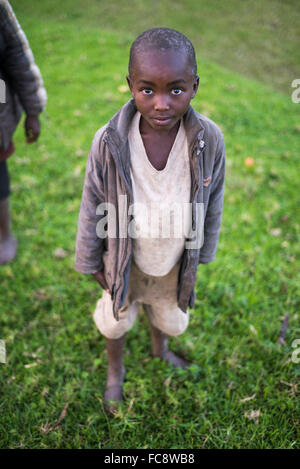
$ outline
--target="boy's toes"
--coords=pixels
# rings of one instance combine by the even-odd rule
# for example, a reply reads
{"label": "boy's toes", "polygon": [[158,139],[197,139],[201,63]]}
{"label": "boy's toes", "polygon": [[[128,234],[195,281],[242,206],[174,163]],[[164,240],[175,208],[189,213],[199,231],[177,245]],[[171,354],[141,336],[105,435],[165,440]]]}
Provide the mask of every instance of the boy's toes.
{"label": "boy's toes", "polygon": [[187,361],[181,357],[172,352],[173,351],[168,350],[165,355],[164,358],[166,361],[175,367],[178,367],[183,369],[187,368],[193,364],[193,363]]}
{"label": "boy's toes", "polygon": [[114,386],[109,386],[106,390],[103,397],[104,403],[104,407],[107,412],[113,415],[118,408],[119,404],[123,401],[123,397],[122,386],[116,385],[112,385]]}

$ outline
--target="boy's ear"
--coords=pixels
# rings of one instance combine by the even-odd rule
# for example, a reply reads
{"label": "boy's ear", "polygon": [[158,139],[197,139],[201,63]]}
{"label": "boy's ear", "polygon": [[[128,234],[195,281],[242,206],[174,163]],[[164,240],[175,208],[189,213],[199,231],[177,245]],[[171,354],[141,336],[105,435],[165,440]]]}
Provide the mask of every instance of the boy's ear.
{"label": "boy's ear", "polygon": [[199,85],[199,81],[200,77],[197,75],[195,78],[193,86],[193,91],[192,98],[194,98],[198,90]]}
{"label": "boy's ear", "polygon": [[132,82],[132,81],[129,74],[128,76],[127,74],[126,78],[129,88],[132,94],[132,87],[133,89]]}

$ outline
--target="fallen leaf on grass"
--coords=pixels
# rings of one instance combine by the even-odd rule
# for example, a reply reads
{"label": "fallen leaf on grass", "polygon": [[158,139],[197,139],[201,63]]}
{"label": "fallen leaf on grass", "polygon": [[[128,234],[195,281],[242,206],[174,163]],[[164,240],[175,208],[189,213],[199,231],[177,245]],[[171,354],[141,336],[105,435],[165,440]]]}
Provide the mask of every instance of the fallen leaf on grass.
{"label": "fallen leaf on grass", "polygon": [[243,415],[250,420],[255,420],[256,425],[258,422],[258,418],[261,414],[261,411],[259,410],[252,410],[248,412],[243,413],[245,414]]}
{"label": "fallen leaf on grass", "polygon": [[135,399],[133,397],[133,400],[132,398],[128,407],[128,411],[130,411],[132,409],[134,402]]}
{"label": "fallen leaf on grass", "polygon": [[38,358],[37,357],[36,353],[24,352],[24,354],[23,352],[24,356],[30,357],[36,359],[34,358]]}
{"label": "fallen leaf on grass", "polygon": [[164,381],[163,385],[166,387],[169,386],[171,381],[171,377],[169,377]]}
{"label": "fallen leaf on grass", "polygon": [[227,388],[227,389],[229,392],[232,388],[234,384],[233,380],[232,382],[231,380]]}
{"label": "fallen leaf on grass", "polygon": [[36,366],[39,364],[36,362],[28,364],[26,364],[23,366],[26,368],[31,368]]}
{"label": "fallen leaf on grass", "polygon": [[81,166],[76,166],[73,172],[74,176],[76,176],[80,175],[80,174],[82,170]]}
{"label": "fallen leaf on grass", "polygon": [[57,248],[53,253],[56,258],[64,258],[68,256],[68,252],[66,251],[62,248]]}
{"label": "fallen leaf on grass", "polygon": [[207,435],[201,447],[202,449],[206,446],[205,445],[207,442],[210,436],[211,435]]}
{"label": "fallen leaf on grass", "polygon": [[41,395],[42,393],[43,398],[44,397],[48,394],[49,390],[47,387],[43,387],[45,388],[43,389]]}
{"label": "fallen leaf on grass", "polygon": [[251,332],[256,336],[257,336],[257,331],[253,325],[250,325],[249,327]]}
{"label": "fallen leaf on grass", "polygon": [[272,236],[279,237],[281,234],[281,229],[279,228],[275,228],[271,230],[270,233]]}
{"label": "fallen leaf on grass", "polygon": [[193,342],[189,340],[186,342],[186,345],[188,348],[193,350],[195,347],[195,346],[194,342]]}
{"label": "fallen leaf on grass", "polygon": [[284,384],[290,387],[291,389],[290,388],[290,393],[294,395],[298,393],[298,384],[300,383],[289,383],[285,381],[281,380],[280,379],[280,383]]}
{"label": "fallen leaf on grass", "polygon": [[41,431],[45,434],[47,434],[54,429],[57,428],[61,421],[65,418],[67,413],[67,409],[69,405],[69,403],[66,403],[63,410],[62,411],[60,416],[58,419],[52,426],[47,421],[45,424],[41,426]]}
{"label": "fallen leaf on grass", "polygon": [[147,363],[152,360],[151,359],[151,358],[148,357],[143,359],[140,361],[143,363]]}
{"label": "fallen leaf on grass", "polygon": [[26,351],[23,353],[25,357],[26,356],[34,359],[36,359],[38,358],[38,354],[44,349],[44,346],[40,346],[36,351],[37,352],[28,352]]}
{"label": "fallen leaf on grass", "polygon": [[240,399],[241,404],[242,402],[246,402],[251,400],[255,398],[256,394],[255,392],[252,396],[247,397],[243,399]]}
{"label": "fallen leaf on grass", "polygon": [[128,87],[125,85],[121,85],[118,87],[118,91],[122,93],[126,93],[128,91]]}

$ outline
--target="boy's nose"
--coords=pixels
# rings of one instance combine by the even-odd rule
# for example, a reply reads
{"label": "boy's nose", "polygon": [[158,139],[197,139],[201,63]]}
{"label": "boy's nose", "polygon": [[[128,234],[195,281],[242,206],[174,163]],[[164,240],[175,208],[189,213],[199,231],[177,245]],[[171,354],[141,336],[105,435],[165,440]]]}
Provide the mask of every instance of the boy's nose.
{"label": "boy's nose", "polygon": [[158,95],[157,94],[154,106],[155,110],[160,112],[168,110],[170,106],[169,107],[168,96]]}

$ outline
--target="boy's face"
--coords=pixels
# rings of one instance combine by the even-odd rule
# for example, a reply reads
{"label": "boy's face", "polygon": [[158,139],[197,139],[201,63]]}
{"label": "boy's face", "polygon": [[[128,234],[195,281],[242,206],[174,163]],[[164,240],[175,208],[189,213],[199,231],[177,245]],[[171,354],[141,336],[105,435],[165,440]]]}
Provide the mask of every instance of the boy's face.
{"label": "boy's face", "polygon": [[168,50],[164,51],[151,50],[146,52],[141,53],[135,57],[133,74],[127,77],[127,81],[138,110],[146,121],[154,130],[161,131],[170,131],[187,111],[191,100],[195,95],[197,91],[199,82],[199,77],[194,75],[187,56],[181,51]]}

